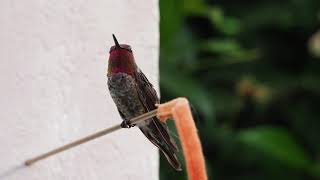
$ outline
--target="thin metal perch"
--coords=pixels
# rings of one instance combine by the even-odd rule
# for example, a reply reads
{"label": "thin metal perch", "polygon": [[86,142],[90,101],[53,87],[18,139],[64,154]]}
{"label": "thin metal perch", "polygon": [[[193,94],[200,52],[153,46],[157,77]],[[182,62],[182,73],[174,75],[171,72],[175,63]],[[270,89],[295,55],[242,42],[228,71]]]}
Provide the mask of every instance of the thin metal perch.
{"label": "thin metal perch", "polygon": [[[30,159],[26,160],[24,164],[27,166],[29,166],[33,164],[38,161],[42,160],[49,157],[61,152],[62,152],[71,148],[79,145],[97,138],[113,132],[122,128],[120,124],[114,126],[97,132],[88,136],[82,138],[73,142],[66,144],[58,148],[52,150],[46,153],[42,154]],[[142,121],[146,120],[153,117],[157,115],[157,109],[151,111],[139,116],[132,119],[130,121],[131,124],[137,124]]]}

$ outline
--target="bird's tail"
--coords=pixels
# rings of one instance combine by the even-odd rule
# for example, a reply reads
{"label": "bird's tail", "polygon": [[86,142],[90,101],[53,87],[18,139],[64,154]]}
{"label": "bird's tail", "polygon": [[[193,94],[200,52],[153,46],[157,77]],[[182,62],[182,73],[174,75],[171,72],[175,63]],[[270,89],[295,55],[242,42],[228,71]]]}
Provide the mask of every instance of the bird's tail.
{"label": "bird's tail", "polygon": [[174,169],[178,171],[181,171],[181,165],[175,153],[178,151],[178,150],[174,141],[173,138],[169,135],[167,126],[163,123],[161,123],[158,119],[154,119],[153,118],[147,126],[148,127],[140,127],[140,129],[143,133],[154,145],[158,147],[165,156],[167,160]]}
{"label": "bird's tail", "polygon": [[174,153],[168,152],[166,152],[166,150],[160,148],[161,151],[165,156],[170,165],[177,171],[182,171],[181,165],[177,157]]}

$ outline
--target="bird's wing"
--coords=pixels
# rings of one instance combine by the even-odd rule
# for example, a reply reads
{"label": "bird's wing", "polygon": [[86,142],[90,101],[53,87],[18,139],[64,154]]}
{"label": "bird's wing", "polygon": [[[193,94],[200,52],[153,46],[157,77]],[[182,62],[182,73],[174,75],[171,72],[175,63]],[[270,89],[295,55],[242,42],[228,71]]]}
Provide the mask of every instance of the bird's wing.
{"label": "bird's wing", "polygon": [[[141,70],[139,70],[135,73],[138,89],[138,95],[146,110],[149,111],[153,110],[157,108],[155,105],[160,103],[160,101],[155,90],[152,85],[148,80]],[[167,125],[159,120],[158,118],[154,117],[153,119],[152,117],[152,122],[156,127],[160,133],[165,142],[170,148],[173,152],[177,152],[178,150],[175,142],[173,139],[169,134]]]}

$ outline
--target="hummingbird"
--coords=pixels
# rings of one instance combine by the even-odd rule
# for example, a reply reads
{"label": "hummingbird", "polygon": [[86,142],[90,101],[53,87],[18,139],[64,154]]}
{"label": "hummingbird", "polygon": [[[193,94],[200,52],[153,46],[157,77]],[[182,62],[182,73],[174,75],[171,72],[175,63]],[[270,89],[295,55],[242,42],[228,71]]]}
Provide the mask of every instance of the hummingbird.
{"label": "hummingbird", "polygon": [[170,165],[177,171],[181,171],[181,165],[176,155],[178,149],[174,140],[170,135],[166,124],[162,122],[156,117],[151,118],[137,124],[131,124],[130,119],[156,109],[156,104],[161,103],[152,84],[148,80],[142,71],[140,70],[135,61],[131,47],[126,44],[119,44],[114,34],[112,34],[115,45],[111,47],[109,52],[108,69],[107,75],[108,79],[108,89],[122,119],[121,128],[130,128],[137,125],[141,131],[165,156]]}

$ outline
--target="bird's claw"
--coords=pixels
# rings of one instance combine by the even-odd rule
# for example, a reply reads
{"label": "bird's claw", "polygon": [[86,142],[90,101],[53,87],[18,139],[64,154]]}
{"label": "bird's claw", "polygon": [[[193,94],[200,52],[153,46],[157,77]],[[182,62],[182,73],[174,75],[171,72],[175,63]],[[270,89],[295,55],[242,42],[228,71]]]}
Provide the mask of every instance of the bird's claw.
{"label": "bird's claw", "polygon": [[135,124],[131,124],[131,122],[129,121],[123,120],[121,124],[121,127],[124,128],[130,128],[135,126]]}

